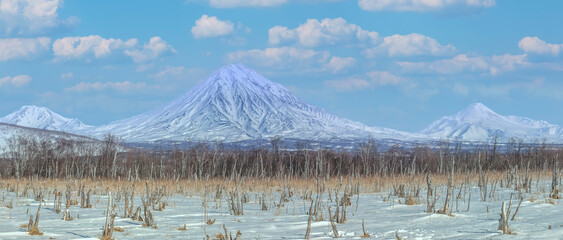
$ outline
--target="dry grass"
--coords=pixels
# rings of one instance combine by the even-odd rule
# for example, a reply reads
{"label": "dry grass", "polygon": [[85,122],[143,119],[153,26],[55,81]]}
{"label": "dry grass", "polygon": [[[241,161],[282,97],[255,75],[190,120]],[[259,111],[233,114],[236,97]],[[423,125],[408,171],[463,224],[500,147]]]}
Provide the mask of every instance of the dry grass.
{"label": "dry grass", "polygon": [[[266,180],[259,178],[242,178],[236,181],[222,178],[213,178],[204,180],[155,180],[148,182],[150,192],[166,187],[166,195],[184,194],[192,196],[197,193],[200,197],[204,193],[215,197],[214,191],[220,187],[223,195],[236,189],[241,193],[246,192],[263,194],[263,201],[278,200],[271,195],[287,192],[288,196],[301,199],[310,199],[317,186],[314,179],[292,178],[273,178]],[[405,185],[405,198],[398,200],[407,205],[415,205],[420,204],[420,198],[416,190],[425,190],[425,184],[415,184],[427,182],[425,174],[409,175],[398,175],[393,176],[337,177],[332,177],[328,179],[323,179],[322,184],[325,192],[339,192],[338,198],[343,197],[342,192],[347,188],[358,186],[363,194],[387,192],[391,193],[393,189],[401,184]],[[106,195],[108,191],[114,192],[127,190],[134,191],[137,196],[145,193],[145,181],[132,181],[108,179],[96,180],[87,180],[41,179],[38,183],[29,179],[23,179],[19,182],[19,186],[31,185],[29,186],[38,186],[46,193],[50,192],[62,196],[60,191],[53,191],[69,184],[72,194],[71,205],[78,205],[78,187],[84,184],[86,193],[91,190],[93,196]],[[460,172],[454,182],[455,187],[469,182],[475,186],[478,181],[478,173],[465,174]],[[431,174],[432,186],[446,186],[448,178],[447,174]],[[494,182],[498,182],[506,178],[506,172],[491,172],[487,173],[489,185]],[[534,181],[538,178],[545,180],[550,179],[550,172],[530,172],[530,176],[534,176]],[[15,186],[17,179],[6,179],[3,186],[10,185]],[[37,228],[29,232],[29,235],[43,235]],[[204,224],[211,225],[215,224],[215,219],[206,219]],[[388,196],[382,196],[384,202],[399,198]],[[346,205],[356,204],[348,195],[347,197]],[[187,225],[177,227],[178,231],[187,231]],[[537,201],[533,194],[529,194],[529,202]],[[216,234],[215,239],[226,239],[222,234]],[[553,204],[557,202],[553,199],[546,199],[547,203]],[[114,231],[123,233],[123,228],[115,227]],[[28,228],[27,224],[21,224],[20,228]],[[363,238],[372,237],[364,232]],[[161,208],[168,206],[163,202]],[[400,239],[397,231],[395,236]],[[99,201],[93,197],[92,201]]]}
{"label": "dry grass", "polygon": [[[180,193],[201,194],[210,189],[214,189],[218,186],[224,187],[224,192],[227,192],[243,185],[247,191],[269,193],[279,191],[284,185],[292,189],[297,193],[301,190],[309,189],[309,191],[313,190],[316,186],[313,178],[308,179],[298,178],[273,178],[266,181],[260,178],[243,178],[237,181],[221,178],[212,178],[205,180],[198,180],[197,182],[193,179],[174,181],[176,180],[164,180],[148,181],[150,190],[166,186],[169,194]],[[91,189],[93,195],[105,195],[109,191],[116,192],[118,189],[123,190],[126,186],[136,193],[144,192],[145,181],[133,181],[109,179],[94,180],[79,179],[75,180],[53,179],[40,179],[38,184],[40,188],[53,192],[56,187],[71,185],[70,190],[74,192],[71,205],[78,204],[76,192],[81,184],[85,186],[85,192]],[[336,189],[348,184],[359,185],[363,193],[373,193],[388,192],[400,183],[409,183],[426,182],[426,176],[423,174],[418,174],[414,176],[406,175],[387,176],[343,177],[341,182],[341,177],[332,177],[324,181],[325,186]],[[454,186],[466,181],[473,182],[478,182],[478,173],[471,173],[454,179]],[[445,174],[431,174],[433,186],[441,186],[446,185],[448,176]],[[505,177],[505,171],[497,172],[491,171],[485,174],[489,177],[489,184],[497,179],[499,180]],[[543,172],[539,175],[540,172],[531,171],[529,176],[541,176],[546,179],[550,179],[550,175],[549,171]],[[21,187],[28,184],[35,187],[35,181],[28,179],[21,179],[19,183]],[[2,179],[5,185],[16,185],[17,179]]]}
{"label": "dry grass", "polygon": [[39,231],[38,227],[33,227],[29,233],[29,235],[43,235],[43,233]]}
{"label": "dry grass", "polygon": [[186,231],[187,229],[187,227],[185,223],[184,225],[178,228],[177,230],[182,231]]}
{"label": "dry grass", "polygon": [[[145,227],[150,227],[145,223],[144,223],[140,226]],[[158,227],[156,226],[151,226],[151,227],[156,229]]]}
{"label": "dry grass", "polygon": [[115,239],[109,236],[104,236],[99,239],[101,240],[112,240]]}
{"label": "dry grass", "polygon": [[120,227],[114,227],[113,230],[115,232],[124,232],[124,229]]}
{"label": "dry grass", "polygon": [[405,203],[407,205],[417,205],[418,203],[418,201],[412,196],[410,195],[406,198]]}

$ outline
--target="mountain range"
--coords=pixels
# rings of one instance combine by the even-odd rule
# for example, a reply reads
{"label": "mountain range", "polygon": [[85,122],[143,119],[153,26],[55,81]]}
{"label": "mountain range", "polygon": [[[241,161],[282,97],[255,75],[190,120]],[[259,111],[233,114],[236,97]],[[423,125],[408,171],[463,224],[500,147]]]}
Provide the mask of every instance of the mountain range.
{"label": "mountain range", "polygon": [[431,141],[443,139],[459,139],[467,141],[487,141],[496,136],[502,141],[512,138],[520,138],[527,142],[545,139],[551,142],[563,142],[563,130],[560,126],[523,117],[499,115],[480,103],[472,104],[456,114],[443,117],[418,133],[410,133],[387,128],[367,126],[361,123],[335,116],[320,108],[308,104],[293,94],[281,85],[268,80],[253,70],[241,64],[233,64],[222,67],[214,72],[202,83],[165,105],[136,116],[113,122],[103,126],[89,126],[76,119],[66,118],[44,107],[26,106],[0,119],[0,123],[5,123],[40,129],[61,131],[98,138],[108,133],[113,133],[128,142],[180,141],[193,140],[218,140],[229,142],[270,139],[278,136],[284,139],[299,139],[321,141],[350,141],[371,138],[410,142]]}
{"label": "mountain range", "polygon": [[527,142],[540,141],[545,139],[549,142],[563,142],[563,129],[559,126],[543,121],[534,120],[529,118],[516,116],[503,116],[496,113],[481,103],[474,103],[454,115],[446,116],[434,122],[420,132],[431,137],[443,139],[458,139],[470,141],[485,141],[495,137],[504,142],[512,138],[517,139],[521,139]]}
{"label": "mountain range", "polygon": [[47,130],[67,132],[73,132],[92,127],[82,123],[80,120],[76,119],[66,118],[56,113],[45,107],[29,106],[23,106],[18,110],[0,119],[0,123],[5,123],[22,126]]}

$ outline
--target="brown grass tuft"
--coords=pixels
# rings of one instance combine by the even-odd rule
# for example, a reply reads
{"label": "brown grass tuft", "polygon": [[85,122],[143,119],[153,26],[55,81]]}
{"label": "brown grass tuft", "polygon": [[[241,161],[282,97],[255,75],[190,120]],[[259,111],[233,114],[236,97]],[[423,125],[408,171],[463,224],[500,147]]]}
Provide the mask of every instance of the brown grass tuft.
{"label": "brown grass tuft", "polygon": [[213,239],[218,240],[226,240],[226,238],[223,234],[219,233],[218,234],[217,233]]}
{"label": "brown grass tuft", "polygon": [[124,229],[120,227],[115,227],[114,226],[113,231],[118,232],[124,232]]}
{"label": "brown grass tuft", "polygon": [[177,229],[180,231],[186,231],[187,229],[187,228],[186,224],[185,224]]}
{"label": "brown grass tuft", "polygon": [[[145,227],[150,227],[145,223],[144,223],[140,226]],[[155,226],[151,226],[152,228],[157,229],[157,228],[156,224]]]}
{"label": "brown grass tuft", "polygon": [[99,239],[101,240],[112,240],[115,239],[109,236],[104,236]]}
{"label": "brown grass tuft", "polygon": [[40,230],[36,227],[33,227],[29,233],[29,235],[43,235],[43,233],[39,231]]}
{"label": "brown grass tuft", "polygon": [[418,204],[416,200],[410,195],[409,195],[405,201],[406,203],[404,204],[409,205],[414,205]]}

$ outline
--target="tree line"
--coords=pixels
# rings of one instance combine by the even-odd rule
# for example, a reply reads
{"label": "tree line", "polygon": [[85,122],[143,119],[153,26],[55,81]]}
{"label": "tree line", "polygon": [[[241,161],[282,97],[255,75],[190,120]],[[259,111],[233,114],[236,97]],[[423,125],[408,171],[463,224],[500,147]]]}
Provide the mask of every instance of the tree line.
{"label": "tree line", "polygon": [[511,140],[507,143],[500,144],[496,138],[489,142],[472,145],[468,148],[462,141],[441,141],[435,144],[422,144],[408,148],[397,145],[384,149],[381,143],[374,139],[366,140],[350,150],[313,147],[310,141],[298,141],[284,147],[282,138],[272,138],[269,145],[246,148],[235,145],[228,148],[221,142],[196,142],[184,147],[143,149],[124,147],[116,136],[109,134],[101,141],[86,142],[63,139],[44,139],[23,135],[8,138],[0,156],[0,177],[78,178],[124,178],[130,180],[155,179],[231,178],[238,177],[263,178],[323,178],[345,176],[390,176],[400,174],[422,174],[431,173],[446,174],[449,161],[456,160],[456,172],[502,171],[515,169],[540,170],[552,169],[559,160],[559,153],[563,152],[561,148],[544,143],[538,144],[527,144],[520,140]]}

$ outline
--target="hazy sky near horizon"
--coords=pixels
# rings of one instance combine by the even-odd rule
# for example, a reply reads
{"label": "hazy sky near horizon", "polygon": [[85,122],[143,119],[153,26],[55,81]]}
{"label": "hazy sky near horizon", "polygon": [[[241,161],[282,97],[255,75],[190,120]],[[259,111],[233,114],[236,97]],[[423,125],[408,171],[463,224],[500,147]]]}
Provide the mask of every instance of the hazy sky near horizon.
{"label": "hazy sky near horizon", "polygon": [[77,118],[87,124],[100,125],[138,114],[159,106],[181,95],[200,82],[215,69],[230,63],[243,63],[273,81],[280,83],[309,103],[319,106],[336,115],[374,126],[388,127],[408,131],[419,131],[442,116],[453,114],[474,102],[481,102],[499,114],[524,116],[563,125],[563,30],[563,1],[485,0],[408,0],[400,1],[378,0],[192,0],[164,1],[134,0],[118,1],[0,0],[0,116],[4,116],[26,105],[45,106],[66,117]]}

